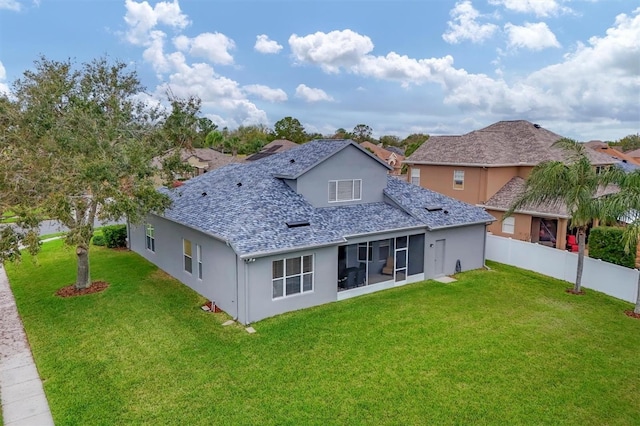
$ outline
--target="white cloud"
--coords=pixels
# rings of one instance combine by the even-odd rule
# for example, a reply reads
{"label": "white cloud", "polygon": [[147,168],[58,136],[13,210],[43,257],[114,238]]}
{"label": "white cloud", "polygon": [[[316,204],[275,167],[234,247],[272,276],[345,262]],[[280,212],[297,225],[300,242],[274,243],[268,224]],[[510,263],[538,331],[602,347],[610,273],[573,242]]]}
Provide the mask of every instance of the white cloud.
{"label": "white cloud", "polygon": [[265,54],[277,54],[282,50],[283,46],[273,40],[270,40],[268,36],[264,34],[256,36],[256,42],[254,46],[254,49],[259,52]]}
{"label": "white cloud", "polygon": [[466,40],[476,43],[480,43],[492,36],[499,27],[492,23],[480,24],[476,21],[481,15],[473,6],[470,0],[464,0],[456,3],[455,7],[450,12],[451,20],[447,22],[448,30],[441,36],[447,43],[456,44]]}
{"label": "white cloud", "polygon": [[17,12],[21,10],[21,5],[18,1],[14,0],[0,0],[0,10],[6,10],[15,11]]}
{"label": "white cloud", "polygon": [[561,46],[554,34],[544,22],[537,23],[525,23],[523,27],[507,23],[504,28],[508,38],[507,47],[516,49],[521,48],[526,48],[532,50],[537,51],[552,47],[559,48]]}
{"label": "white cloud", "polygon": [[300,98],[308,102],[333,101],[333,98],[321,89],[315,88],[311,88],[303,84],[297,86],[295,95]]}
{"label": "white cloud", "polygon": [[270,102],[285,102],[288,98],[286,93],[281,89],[274,89],[264,85],[253,84],[255,85],[247,85],[242,87],[245,92],[259,97]]}
{"label": "white cloud", "polygon": [[10,93],[8,85],[5,83],[6,77],[6,71],[4,66],[2,62],[0,60],[0,95],[4,94],[9,95]]}
{"label": "white cloud", "polygon": [[499,6],[503,6],[509,10],[521,13],[532,13],[539,17],[553,16],[562,13],[570,13],[571,9],[562,5],[556,0],[489,0],[489,4]]}
{"label": "white cloud", "polygon": [[370,38],[359,34],[348,29],[341,31],[333,31],[329,33],[316,32],[316,33],[301,37],[294,34],[289,38],[289,43],[295,59],[300,62],[307,62],[319,65],[327,72],[338,72],[340,67],[349,67],[357,64],[364,55],[372,51],[374,46]]}
{"label": "white cloud", "polygon": [[150,37],[151,31],[159,24],[163,24],[175,29],[184,29],[190,22],[187,16],[182,13],[177,0],[170,2],[159,2],[153,7],[146,1],[138,3],[132,0],[125,0],[126,13],[124,19],[129,29],[126,33],[126,38],[130,43],[140,46],[144,46],[151,42]]}
{"label": "white cloud", "polygon": [[233,64],[234,60],[229,51],[235,49],[235,45],[234,41],[223,34],[217,33],[203,33],[191,39],[183,35],[179,36],[174,39],[174,45],[180,50],[185,51],[188,49],[189,55],[206,59],[216,64],[228,65]]}

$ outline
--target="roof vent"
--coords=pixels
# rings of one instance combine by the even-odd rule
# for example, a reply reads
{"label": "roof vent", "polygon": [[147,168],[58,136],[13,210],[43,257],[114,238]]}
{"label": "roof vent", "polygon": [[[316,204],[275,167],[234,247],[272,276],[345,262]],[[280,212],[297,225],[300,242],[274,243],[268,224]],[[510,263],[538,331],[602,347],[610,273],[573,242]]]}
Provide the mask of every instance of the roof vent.
{"label": "roof vent", "polygon": [[447,214],[448,216],[449,212],[448,210],[444,210],[443,212],[446,216]]}
{"label": "roof vent", "polygon": [[300,227],[309,226],[310,224],[308,220],[298,220],[296,221],[289,221],[285,222],[288,228],[295,228]]}
{"label": "roof vent", "polygon": [[207,196],[207,193],[206,192],[202,192],[201,196],[202,194],[202,198],[203,197]]}
{"label": "roof vent", "polygon": [[427,205],[425,208],[426,210],[430,212],[439,211],[443,209],[444,208],[440,205]]}
{"label": "roof vent", "polygon": [[533,125],[536,129],[540,129],[542,127],[538,124],[533,124]]}
{"label": "roof vent", "polygon": [[237,184],[237,187],[241,187],[242,185],[241,181],[240,183],[239,181]]}
{"label": "roof vent", "polygon": [[288,161],[292,164],[295,163],[295,159],[291,159]]}

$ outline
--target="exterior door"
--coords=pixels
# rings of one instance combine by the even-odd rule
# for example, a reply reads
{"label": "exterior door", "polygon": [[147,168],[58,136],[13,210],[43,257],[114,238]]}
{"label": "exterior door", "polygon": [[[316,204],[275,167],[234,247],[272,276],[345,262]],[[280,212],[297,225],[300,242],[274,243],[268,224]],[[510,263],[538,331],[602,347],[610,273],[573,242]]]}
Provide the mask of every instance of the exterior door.
{"label": "exterior door", "polygon": [[436,240],[435,245],[435,257],[434,261],[435,263],[434,268],[436,276],[440,276],[444,275],[445,253],[445,246],[446,240],[442,239],[440,240]]}
{"label": "exterior door", "polygon": [[395,282],[405,281],[407,276],[407,268],[408,246],[408,237],[405,236],[396,238],[395,245],[395,267],[394,276]]}

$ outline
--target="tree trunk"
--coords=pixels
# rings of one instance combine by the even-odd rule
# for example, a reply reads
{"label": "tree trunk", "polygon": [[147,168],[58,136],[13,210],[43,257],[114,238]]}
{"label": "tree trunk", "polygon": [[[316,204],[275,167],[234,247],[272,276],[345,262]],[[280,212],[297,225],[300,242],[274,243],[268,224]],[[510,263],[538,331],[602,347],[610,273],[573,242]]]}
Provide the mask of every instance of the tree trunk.
{"label": "tree trunk", "polygon": [[639,274],[637,286],[637,298],[635,307],[634,312],[636,314],[640,314],[640,274]]}
{"label": "tree trunk", "polygon": [[585,246],[586,233],[585,229],[581,226],[578,230],[578,248],[579,246],[578,255],[576,281],[574,287],[574,292],[578,294],[581,290],[581,283],[583,272]]}
{"label": "tree trunk", "polygon": [[77,261],[77,277],[75,287],[78,290],[88,288],[91,284],[89,264],[89,259],[88,246],[82,245],[78,245],[76,249]]}

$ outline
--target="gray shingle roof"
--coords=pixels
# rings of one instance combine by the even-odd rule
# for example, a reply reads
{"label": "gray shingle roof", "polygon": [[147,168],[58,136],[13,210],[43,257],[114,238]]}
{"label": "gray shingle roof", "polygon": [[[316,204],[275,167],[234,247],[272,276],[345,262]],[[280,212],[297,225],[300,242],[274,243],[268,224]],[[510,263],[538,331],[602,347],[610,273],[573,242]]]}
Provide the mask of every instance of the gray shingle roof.
{"label": "gray shingle roof", "polygon": [[[501,121],[484,128],[460,136],[432,136],[404,162],[409,163],[495,166],[506,165],[535,165],[544,161],[564,161],[568,159],[567,153],[560,149],[551,147],[561,136],[525,120],[516,121]],[[597,152],[589,151],[588,155],[592,163],[597,165],[614,164],[612,160]]]}
{"label": "gray shingle roof", "polygon": [[[315,208],[275,175],[297,175],[349,145],[352,141],[317,140],[288,151],[250,163],[234,164],[215,170],[185,182],[183,186],[170,190],[165,188],[161,190],[171,197],[174,205],[163,214],[166,218],[213,235],[228,242],[239,255],[245,257],[292,250],[305,247],[338,244],[345,241],[345,236],[373,233],[409,228],[436,228],[446,226],[461,226],[494,219],[482,209],[418,187],[390,176],[384,194],[394,202],[388,203],[381,202],[335,207]],[[425,212],[424,205],[440,202],[448,212]],[[310,226],[288,228],[287,221],[309,220]]]}

